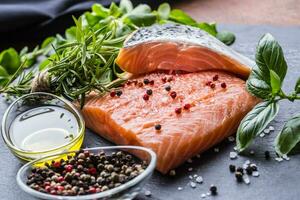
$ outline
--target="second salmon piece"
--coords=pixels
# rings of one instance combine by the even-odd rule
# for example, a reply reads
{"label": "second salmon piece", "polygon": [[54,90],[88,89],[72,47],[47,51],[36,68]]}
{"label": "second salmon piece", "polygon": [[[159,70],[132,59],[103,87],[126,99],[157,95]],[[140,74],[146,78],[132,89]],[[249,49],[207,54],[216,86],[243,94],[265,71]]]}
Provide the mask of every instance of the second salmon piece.
{"label": "second salmon piece", "polygon": [[[175,168],[188,159],[220,142],[229,135],[234,133],[241,120],[253,107],[259,100],[251,95],[245,90],[245,81],[230,74],[219,71],[206,71],[206,72],[182,74],[176,75],[168,75],[161,73],[154,73],[131,80],[121,89],[122,93],[118,92],[119,96],[112,94],[107,94],[102,97],[96,96],[90,97],[82,111],[87,127],[91,129],[103,137],[119,145],[136,145],[150,148],[157,153],[157,168],[161,173],[166,173],[171,169]],[[156,125],[161,125],[160,130],[157,130]]]}
{"label": "second salmon piece", "polygon": [[251,60],[235,51],[207,33],[199,29],[188,26],[173,24],[166,24],[164,25],[155,25],[148,27],[141,28],[128,37],[116,60],[117,64],[125,71],[135,74],[142,74],[160,70],[180,70],[190,72],[196,72],[215,69],[226,71],[246,79],[249,75],[251,70],[255,63]]}

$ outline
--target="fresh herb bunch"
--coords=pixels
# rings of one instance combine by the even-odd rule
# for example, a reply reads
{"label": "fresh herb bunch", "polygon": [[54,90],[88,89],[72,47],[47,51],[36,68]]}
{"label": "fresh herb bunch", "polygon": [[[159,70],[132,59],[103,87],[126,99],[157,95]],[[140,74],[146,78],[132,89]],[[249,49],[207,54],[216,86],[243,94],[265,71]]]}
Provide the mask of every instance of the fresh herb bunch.
{"label": "fresh herb bunch", "polygon": [[[287,72],[287,66],[281,46],[279,44],[271,34],[265,34],[260,40],[257,47],[255,59],[257,65],[252,70],[251,74],[246,83],[247,89],[253,95],[262,99],[263,101],[257,105],[244,117],[239,126],[237,133],[237,146],[239,151],[245,150],[252,142],[255,137],[259,135],[276,116],[279,110],[279,101],[286,99],[292,102],[296,100],[300,100],[300,76],[295,84],[294,91],[289,95],[285,94],[282,89],[282,85]],[[300,115],[297,115],[287,122],[275,140],[275,150],[280,155],[288,154],[300,141]]]}
{"label": "fresh herb bunch", "polygon": [[[177,9],[171,10],[169,4],[165,3],[161,4],[158,9],[153,12],[147,4],[141,4],[134,8],[130,0],[121,0],[120,5],[112,3],[108,9],[99,4],[94,4],[91,9],[91,12],[86,12],[76,20],[74,17],[75,25],[67,29],[64,37],[58,34],[54,37],[49,37],[45,39],[40,48],[36,47],[31,53],[26,46],[19,54],[13,49],[9,49],[2,52],[0,58],[0,92],[15,95],[21,95],[33,91],[45,90],[74,99],[81,97],[83,99],[86,94],[93,90],[95,90],[101,93],[117,85],[122,82],[120,78],[124,78],[124,74],[120,74],[120,69],[114,65],[115,58],[126,37],[135,30],[143,26],[148,26],[157,23],[161,24],[166,23],[178,23],[197,27],[220,39],[220,40],[229,45],[234,42],[235,38],[233,34],[226,31],[222,32],[218,32],[215,23],[198,23],[186,13]],[[43,60],[40,64],[39,69],[41,73],[37,75],[31,71],[28,75],[24,70],[36,63],[37,57],[43,55]],[[19,63],[24,63],[21,68]]]}

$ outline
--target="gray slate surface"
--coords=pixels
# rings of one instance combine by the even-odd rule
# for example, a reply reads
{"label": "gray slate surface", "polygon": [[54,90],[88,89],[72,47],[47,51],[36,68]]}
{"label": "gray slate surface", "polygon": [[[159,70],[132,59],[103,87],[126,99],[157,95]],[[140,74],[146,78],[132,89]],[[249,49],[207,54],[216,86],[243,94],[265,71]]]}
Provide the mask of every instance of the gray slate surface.
{"label": "gray slate surface", "polygon": [[[177,200],[202,199],[200,194],[208,192],[210,184],[215,184],[218,188],[219,193],[218,196],[205,198],[205,199],[226,200],[243,200],[247,199],[266,200],[295,200],[300,199],[300,155],[292,156],[290,161],[283,162],[279,163],[274,160],[274,152],[272,152],[272,160],[266,161],[263,157],[264,150],[272,150],[272,144],[274,136],[283,125],[284,122],[294,114],[300,111],[300,102],[290,103],[286,101],[281,103],[281,109],[278,116],[272,123],[275,128],[275,132],[264,138],[257,138],[256,143],[250,147],[254,150],[256,155],[252,156],[247,152],[234,161],[229,159],[229,152],[234,148],[234,143],[224,142],[217,146],[220,148],[220,152],[209,151],[203,154],[191,164],[185,164],[176,170],[177,174],[175,177],[162,176],[157,171],[145,186],[145,190],[150,190],[152,194],[150,198],[141,193],[137,199]],[[282,45],[290,68],[283,87],[287,91],[291,91],[294,85],[296,78],[300,76],[300,27],[280,27],[258,26],[238,26],[228,25],[220,27],[220,29],[227,29],[236,33],[237,39],[233,48],[246,55],[253,58],[256,44],[263,33],[270,32],[277,38]],[[15,175],[22,164],[9,151],[0,138],[0,161],[1,165],[0,170],[0,199],[9,200],[25,200],[33,198],[20,190],[16,184]],[[236,183],[234,176],[228,171],[228,165],[231,163],[238,165],[242,165],[245,160],[249,160],[257,164],[261,175],[259,178],[251,178],[251,185],[240,184]],[[83,147],[90,147],[106,145],[110,144],[88,130]],[[189,186],[189,175],[199,174],[204,178],[204,183],[193,189]],[[0,113],[1,118],[7,106],[4,100],[0,102]],[[188,167],[193,167],[194,171],[188,172]],[[176,187],[183,187],[183,191],[178,191]]]}

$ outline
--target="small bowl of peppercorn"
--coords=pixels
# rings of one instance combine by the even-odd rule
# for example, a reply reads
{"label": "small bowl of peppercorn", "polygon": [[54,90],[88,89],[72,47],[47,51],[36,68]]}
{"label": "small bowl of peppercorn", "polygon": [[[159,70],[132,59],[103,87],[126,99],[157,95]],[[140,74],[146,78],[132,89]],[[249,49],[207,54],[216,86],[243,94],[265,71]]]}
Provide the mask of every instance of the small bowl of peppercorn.
{"label": "small bowl of peppercorn", "polygon": [[21,189],[33,196],[43,199],[67,199],[72,200],[101,199],[133,199],[141,190],[146,181],[151,177],[156,165],[156,154],[151,150],[143,147],[135,146],[110,146],[108,147],[102,147],[90,148],[77,151],[71,151],[40,158],[30,162],[21,167],[17,174],[17,182]]}

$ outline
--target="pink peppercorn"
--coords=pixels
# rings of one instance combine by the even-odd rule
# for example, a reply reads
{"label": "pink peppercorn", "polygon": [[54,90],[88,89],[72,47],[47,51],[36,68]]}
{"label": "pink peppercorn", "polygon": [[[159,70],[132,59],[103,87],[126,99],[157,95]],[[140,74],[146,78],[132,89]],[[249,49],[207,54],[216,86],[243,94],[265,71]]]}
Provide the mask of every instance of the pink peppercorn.
{"label": "pink peppercorn", "polygon": [[228,87],[227,86],[225,82],[223,82],[222,84],[221,82],[221,87],[224,88]]}

